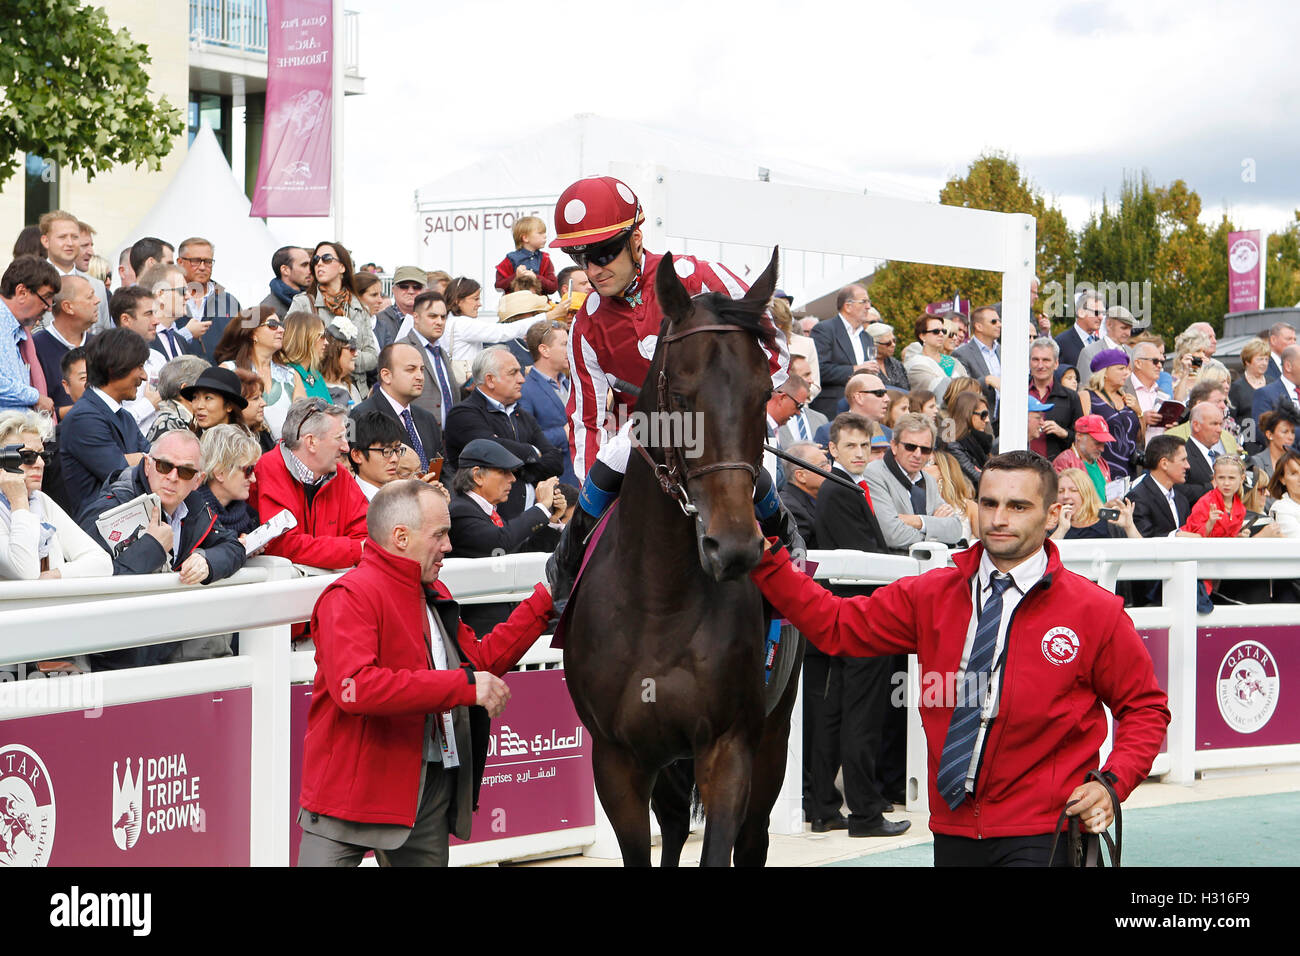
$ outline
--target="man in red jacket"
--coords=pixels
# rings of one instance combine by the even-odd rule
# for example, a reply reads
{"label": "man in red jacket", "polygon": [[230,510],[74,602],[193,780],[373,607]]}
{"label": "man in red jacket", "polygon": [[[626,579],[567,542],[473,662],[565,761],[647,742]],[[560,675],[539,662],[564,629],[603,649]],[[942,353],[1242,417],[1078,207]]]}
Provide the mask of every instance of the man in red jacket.
{"label": "man in red jacket", "polygon": [[286,508],[293,514],[298,524],[266,545],[266,554],[283,557],[295,563],[325,569],[347,569],[359,563],[366,534],[367,499],[347,468],[338,468],[339,457],[349,455],[347,410],[316,397],[293,402],[283,425],[280,443],[261,457],[256,466],[256,481],[251,488],[250,503],[264,523]]}
{"label": "man in red jacket", "polygon": [[935,835],[935,865],[1046,865],[1060,810],[1068,804],[1088,832],[1099,833],[1111,823],[1115,811],[1105,787],[1084,777],[1098,766],[1098,751],[1108,732],[1103,703],[1116,718],[1114,746],[1102,771],[1122,801],[1148,773],[1170,720],[1166,694],[1157,686],[1150,658],[1123,607],[1123,600],[1064,568],[1047,532],[1056,511],[1056,476],[1049,462],[1032,452],[1010,452],[987,460],[979,489],[981,545],[955,555],[955,566],[905,578],[863,597],[837,598],[793,567],[784,549],[770,549],[752,575],[769,602],[817,647],[829,654],[860,656],[917,653],[921,672],[921,717],[928,744],[930,826]]}
{"label": "man in red jacket", "polygon": [[468,708],[477,705],[496,717],[506,705],[510,692],[500,677],[522,657],[544,630],[553,610],[549,594],[542,583],[507,619],[481,640],[462,622],[449,592],[438,580],[443,558],[450,550],[450,520],[445,497],[423,482],[404,480],[385,484],[369,505],[367,546],[360,564],[325,589],[315,606],[310,629],[317,635],[316,672],[304,746],[303,777],[298,821],[304,830],[298,866],[356,866],[371,847],[383,866],[447,865],[449,832],[468,839],[475,791],[487,748],[475,748]]}

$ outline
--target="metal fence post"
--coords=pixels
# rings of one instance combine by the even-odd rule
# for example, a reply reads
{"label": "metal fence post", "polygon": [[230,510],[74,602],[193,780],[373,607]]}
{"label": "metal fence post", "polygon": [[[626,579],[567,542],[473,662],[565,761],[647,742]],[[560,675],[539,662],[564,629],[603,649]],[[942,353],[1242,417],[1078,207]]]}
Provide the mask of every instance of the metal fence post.
{"label": "metal fence post", "polygon": [[1168,696],[1171,718],[1168,730],[1168,751],[1171,770],[1165,778],[1167,782],[1188,786],[1195,782],[1195,741],[1197,634],[1196,590],[1198,586],[1195,561],[1175,562],[1170,569],[1170,576],[1163,589],[1163,605],[1169,620],[1169,659]]}

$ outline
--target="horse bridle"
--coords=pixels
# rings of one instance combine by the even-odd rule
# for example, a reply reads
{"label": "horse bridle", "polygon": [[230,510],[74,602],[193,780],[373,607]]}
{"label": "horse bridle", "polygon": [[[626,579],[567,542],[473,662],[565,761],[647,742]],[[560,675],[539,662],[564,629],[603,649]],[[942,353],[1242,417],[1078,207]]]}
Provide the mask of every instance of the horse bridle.
{"label": "horse bridle", "polygon": [[[677,501],[685,514],[691,517],[698,516],[698,509],[691,500],[685,485],[691,480],[706,474],[727,470],[742,470],[748,472],[753,481],[757,481],[758,469],[752,462],[726,461],[693,468],[686,468],[679,450],[671,443],[664,445],[664,463],[656,462],[642,444],[632,436],[631,444],[651,468],[665,494]],[[742,332],[749,334],[745,329],[733,325],[711,324],[696,327],[664,336],[661,340],[660,367],[657,382],[656,413],[664,416],[668,411],[667,393],[668,381],[666,373],[668,346],[674,342],[694,334],[705,332],[731,333]]]}

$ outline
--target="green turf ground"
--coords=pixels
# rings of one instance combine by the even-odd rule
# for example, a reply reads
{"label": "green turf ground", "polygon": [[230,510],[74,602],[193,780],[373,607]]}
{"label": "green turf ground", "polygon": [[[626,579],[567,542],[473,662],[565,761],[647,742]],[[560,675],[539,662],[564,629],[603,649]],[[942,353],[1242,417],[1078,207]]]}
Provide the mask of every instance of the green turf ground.
{"label": "green turf ground", "polygon": [[[1123,866],[1300,866],[1300,792],[1214,800],[1124,811]],[[896,867],[927,867],[933,864],[933,846],[929,843],[828,864],[832,866]]]}

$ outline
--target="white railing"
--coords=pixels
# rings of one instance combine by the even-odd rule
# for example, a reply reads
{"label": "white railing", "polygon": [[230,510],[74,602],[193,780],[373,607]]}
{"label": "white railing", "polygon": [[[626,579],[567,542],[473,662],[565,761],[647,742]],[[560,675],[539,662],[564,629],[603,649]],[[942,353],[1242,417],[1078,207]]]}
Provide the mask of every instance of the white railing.
{"label": "white railing", "polygon": [[[299,577],[299,570],[278,559],[257,559],[231,579],[209,588],[181,588],[176,574],[0,584],[0,665],[79,655],[239,631],[239,656],[61,678],[72,687],[93,682],[95,697],[101,707],[237,688],[252,689],[252,733],[250,859],[256,865],[284,865],[289,858],[289,684],[313,679],[313,655],[291,652],[289,625],[308,619],[317,597],[336,573]],[[1172,783],[1190,784],[1201,770],[1300,763],[1300,744],[1210,750],[1197,748],[1197,629],[1300,624],[1300,608],[1293,604],[1218,607],[1208,616],[1195,613],[1197,579],[1300,578],[1300,555],[1288,541],[1119,540],[1062,543],[1061,555],[1068,568],[1113,588],[1117,580],[1164,581],[1162,606],[1129,610],[1138,629],[1169,629],[1167,689],[1172,713],[1167,753],[1158,760],[1154,772]],[[441,576],[462,604],[521,599],[541,578],[546,555],[530,554],[478,560],[447,560]],[[907,557],[843,551],[810,553],[818,579],[846,583],[878,584],[948,564],[949,554],[942,546],[920,545]],[[597,804],[597,828],[453,847],[452,862],[484,862],[589,845],[596,855],[614,855],[612,836]],[[795,706],[786,781],[772,816],[774,832],[800,832],[800,707]],[[908,809],[921,811],[926,805],[925,747],[915,706],[909,710]],[[0,701],[0,721],[68,710],[56,702],[11,695]],[[543,637],[519,666],[554,666],[563,660]]]}
{"label": "white railing", "polygon": [[[193,49],[213,48],[266,56],[268,51],[268,24],[265,0],[190,0],[190,42]],[[359,76],[360,40],[360,14],[356,11],[344,10],[341,31],[343,69],[348,75]]]}

